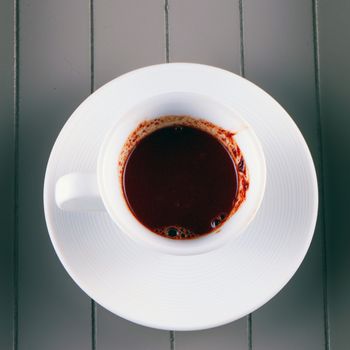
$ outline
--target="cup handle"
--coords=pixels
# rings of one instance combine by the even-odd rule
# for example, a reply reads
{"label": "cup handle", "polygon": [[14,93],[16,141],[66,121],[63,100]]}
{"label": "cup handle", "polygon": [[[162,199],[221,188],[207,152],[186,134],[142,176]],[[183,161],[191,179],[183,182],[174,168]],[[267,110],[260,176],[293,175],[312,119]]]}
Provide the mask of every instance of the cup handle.
{"label": "cup handle", "polygon": [[97,177],[95,174],[83,173],[70,173],[59,178],[55,187],[55,200],[58,207],[63,210],[70,211],[106,211],[98,188]]}

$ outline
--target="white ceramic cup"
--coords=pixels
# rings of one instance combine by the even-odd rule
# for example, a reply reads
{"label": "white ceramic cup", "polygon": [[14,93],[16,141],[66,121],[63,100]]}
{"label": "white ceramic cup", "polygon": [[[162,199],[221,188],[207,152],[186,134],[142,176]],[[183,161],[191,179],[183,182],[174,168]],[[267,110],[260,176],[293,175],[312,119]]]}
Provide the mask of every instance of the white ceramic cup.
{"label": "white ceramic cup", "polygon": [[[251,127],[237,112],[207,96],[183,91],[160,94],[152,97],[135,106],[124,115],[120,117],[114,126],[107,134],[100,148],[96,169],[96,173],[89,174],[77,173],[71,173],[63,176],[57,181],[55,191],[56,204],[63,210],[76,211],[107,211],[111,218],[120,227],[120,234],[126,234],[132,239],[144,245],[145,249],[152,248],[168,254],[187,255],[204,253],[220,247],[227,241],[240,235],[252,220],[259,208],[264,194],[266,178],[266,168],[264,154],[260,143],[255,133]],[[152,232],[138,221],[131,212],[125,200],[119,176],[120,171],[118,162],[121,152],[128,137],[136,128],[140,122],[166,115],[188,115],[194,118],[204,119],[226,130],[235,133],[235,140],[242,152],[249,174],[249,188],[244,201],[233,215],[224,222],[217,231],[192,240],[173,240],[158,235]]]}

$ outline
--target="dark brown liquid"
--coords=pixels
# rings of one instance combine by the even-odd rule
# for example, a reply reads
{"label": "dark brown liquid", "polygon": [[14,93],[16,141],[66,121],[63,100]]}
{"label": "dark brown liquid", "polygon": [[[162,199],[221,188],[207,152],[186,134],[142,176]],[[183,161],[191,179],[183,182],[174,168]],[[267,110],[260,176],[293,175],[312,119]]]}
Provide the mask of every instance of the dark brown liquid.
{"label": "dark brown liquid", "polygon": [[234,162],[225,146],[211,134],[194,127],[178,125],[173,125],[156,130],[139,141],[130,153],[125,166],[123,176],[123,190],[130,209],[138,220],[145,226],[154,232],[173,239],[185,239],[194,238],[211,232],[223,223],[232,210],[237,192],[237,174]]}

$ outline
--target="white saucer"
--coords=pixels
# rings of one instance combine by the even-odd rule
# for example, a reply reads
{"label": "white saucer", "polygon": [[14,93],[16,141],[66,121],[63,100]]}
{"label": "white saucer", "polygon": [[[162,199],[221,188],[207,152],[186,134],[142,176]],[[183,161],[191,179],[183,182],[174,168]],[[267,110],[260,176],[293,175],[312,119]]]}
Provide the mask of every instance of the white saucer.
{"label": "white saucer", "polygon": [[[312,159],[304,139],[292,120],[279,104],[266,93],[250,82],[224,70],[202,65],[178,63],[152,66],[137,70],[122,76],[105,85],[85,101],[73,114],[61,132],[52,151],[47,169],[44,190],[45,213],[50,236],[56,251],[62,263],[75,282],[92,298],[109,310],[131,321],[154,328],[178,330],[191,330],[215,327],[235,320],[253,311],[268,301],[287,283],[301,263],[311,242],[316,222],[318,202],[317,180]],[[246,119],[255,130],[262,144],[266,156],[267,172],[267,185],[263,203],[255,219],[241,236],[222,248],[206,254],[191,256],[172,256],[146,250],[120,232],[106,213],[76,213],[61,211],[56,205],[54,199],[54,186],[59,177],[72,171],[95,172],[98,149],[106,132],[124,112],[136,103],[153,95],[177,90],[184,90],[209,95],[232,107]]]}

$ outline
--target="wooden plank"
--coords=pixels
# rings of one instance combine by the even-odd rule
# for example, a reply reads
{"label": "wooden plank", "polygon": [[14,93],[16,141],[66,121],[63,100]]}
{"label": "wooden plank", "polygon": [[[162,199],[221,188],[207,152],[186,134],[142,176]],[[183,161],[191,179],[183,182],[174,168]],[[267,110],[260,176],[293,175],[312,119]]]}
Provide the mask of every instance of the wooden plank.
{"label": "wooden plank", "polygon": [[348,328],[350,321],[350,281],[348,268],[350,264],[350,257],[349,252],[350,240],[348,224],[350,188],[348,182],[348,175],[350,171],[350,155],[349,151],[350,109],[349,94],[350,76],[348,67],[350,60],[349,34],[350,26],[349,20],[350,2],[346,0],[327,1],[321,0],[319,4],[319,25],[321,116],[323,137],[324,167],[325,199],[328,269],[328,285],[330,349],[337,350],[348,348],[350,340],[350,335]]}
{"label": "wooden plank", "polygon": [[[139,0],[123,1],[101,0],[94,3],[94,67],[95,87],[98,87],[118,76],[131,70],[144,66],[164,62],[166,57],[165,52],[164,5],[162,0],[147,2]],[[169,341],[169,332],[156,330],[140,326],[123,319],[98,306],[97,311],[97,335],[96,342],[98,350],[116,349],[153,350],[170,348]]]}
{"label": "wooden plank", "polygon": [[[319,171],[320,158],[317,109],[315,90],[315,79],[313,47],[312,5],[310,1],[299,0],[295,1],[282,0],[244,0],[243,5],[245,68],[247,78],[255,82],[279,101],[291,115],[301,130],[307,141]],[[322,221],[319,221],[311,248],[303,264],[289,284],[271,301],[253,314],[252,323],[253,348],[257,350],[292,349],[323,349],[325,344],[324,329],[322,259],[322,238],[323,232]]]}
{"label": "wooden plank", "polygon": [[192,62],[212,65],[235,72],[239,75],[240,69],[240,52],[239,19],[238,0],[220,0],[216,1],[206,0],[169,0],[169,38],[170,62]]}
{"label": "wooden plank", "polygon": [[165,62],[165,39],[164,16],[164,4],[163,0],[156,0],[149,2],[138,0],[123,1],[121,0],[100,0],[95,2],[94,8],[95,28],[94,34],[95,82],[96,88],[118,76],[134,69],[149,65]]}
{"label": "wooden plank", "polygon": [[0,168],[0,223],[1,227],[0,240],[0,282],[0,349],[10,349],[12,344],[13,334],[13,307],[14,303],[13,296],[13,249],[14,227],[14,144],[14,117],[13,86],[14,72],[13,68],[14,38],[14,11],[12,3],[2,1],[0,4],[0,50],[1,54],[0,67]]}
{"label": "wooden plank", "polygon": [[176,332],[175,338],[176,344],[176,350],[210,350],[214,349],[223,350],[229,350],[236,349],[243,350],[248,349],[247,330],[247,325],[246,318],[242,319],[224,326],[201,331],[189,332]]}
{"label": "wooden plank", "polygon": [[45,169],[51,148],[58,133],[67,119],[80,102],[89,94],[90,65],[89,58],[89,16],[87,2],[83,0],[72,1],[68,0],[55,1],[23,0],[20,4],[20,81],[19,130],[19,263],[19,349],[89,349],[91,345],[90,322],[90,300],[67,275],[54,252],[45,225],[42,200],[42,192]]}
{"label": "wooden plank", "polygon": [[[194,62],[212,65],[240,74],[240,45],[239,12],[238,1],[226,0],[215,1],[205,0],[175,1],[169,0],[169,55],[170,61]],[[221,350],[237,348],[238,349],[248,349],[247,320],[244,318],[231,324],[209,330],[190,332],[176,332],[175,336],[176,350],[215,349]]]}
{"label": "wooden plank", "polygon": [[157,330],[137,325],[119,317],[106,310],[99,306],[98,305],[97,320],[97,350],[121,349],[144,350],[159,350],[170,349],[169,340],[169,332]]}

